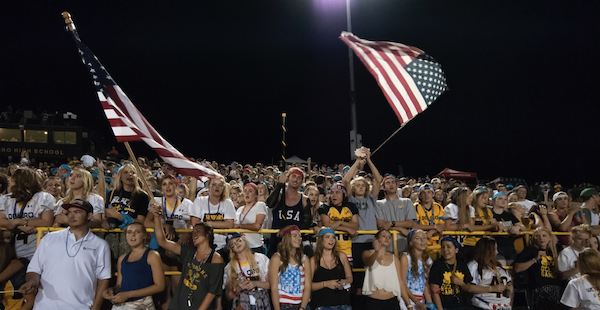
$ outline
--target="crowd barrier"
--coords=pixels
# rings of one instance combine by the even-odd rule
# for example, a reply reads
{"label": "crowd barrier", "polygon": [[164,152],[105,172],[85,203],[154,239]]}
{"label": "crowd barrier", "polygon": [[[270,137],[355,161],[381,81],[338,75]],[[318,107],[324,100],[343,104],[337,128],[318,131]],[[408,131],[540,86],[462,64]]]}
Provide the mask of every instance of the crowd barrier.
{"label": "crowd barrier", "polygon": [[[445,231],[440,234],[443,235],[447,235],[482,236],[508,236],[512,234],[504,232],[474,231],[475,232],[461,231]],[[257,231],[253,231],[245,229],[214,229],[214,233],[229,233],[233,232],[244,233],[275,233],[279,232],[279,229],[265,229]],[[37,227],[37,242],[36,247],[38,246],[45,233],[64,229],[66,228],[48,227]],[[391,230],[393,241],[393,246],[394,254],[398,257],[397,239],[400,232],[395,230]],[[124,232],[124,229],[116,229],[108,230],[100,228],[93,228],[91,232]],[[518,234],[524,236],[526,245],[529,241],[529,238],[533,233],[535,231],[525,231]],[[370,231],[357,231],[358,234],[364,234],[373,235],[377,233],[377,230],[372,230]],[[553,235],[560,236],[571,235],[571,232],[552,232]],[[165,275],[178,275],[182,272],[176,271],[165,271]],[[314,230],[299,230],[303,234],[314,234]],[[182,230],[179,229],[175,232],[182,233],[189,233],[193,230],[188,229]],[[365,268],[354,268],[353,272],[364,272]],[[155,231],[151,228],[147,228],[146,231],[152,233]],[[340,231],[336,231],[335,234],[344,234],[347,232]]]}

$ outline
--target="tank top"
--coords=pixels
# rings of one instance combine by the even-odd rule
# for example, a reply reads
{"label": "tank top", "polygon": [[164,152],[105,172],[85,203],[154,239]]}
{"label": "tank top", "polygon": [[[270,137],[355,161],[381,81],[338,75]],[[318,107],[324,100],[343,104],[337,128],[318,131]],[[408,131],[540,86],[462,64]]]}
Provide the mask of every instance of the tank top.
{"label": "tank top", "polygon": [[[154,284],[151,266],[147,262],[147,257],[150,250],[148,247],[142,257],[138,260],[130,263],[128,260],[130,253],[125,256],[121,263],[121,269],[122,279],[120,291],[123,292],[137,290],[150,286]],[[140,297],[129,298],[128,301],[132,301],[146,297],[144,296]]]}
{"label": "tank top", "polygon": [[[418,265],[418,274],[415,279],[411,266],[412,262],[412,258],[410,254],[407,254],[408,262],[407,276],[406,283],[407,286],[415,297],[420,301],[423,302],[425,285],[426,281],[426,276],[424,273],[424,266],[422,260],[418,260],[417,267]],[[430,266],[432,263],[430,259],[429,258],[428,263]],[[411,303],[414,307],[414,302],[411,301]],[[407,308],[403,305],[402,309]]]}
{"label": "tank top", "polygon": [[386,266],[380,265],[376,260],[371,267],[366,267],[365,276],[363,287],[363,295],[369,295],[379,289],[383,289],[394,294],[400,300],[401,297],[399,281],[394,259],[390,265]]}
{"label": "tank top", "polygon": [[[312,292],[311,303],[311,308],[315,309],[324,306],[328,307],[332,306],[349,305],[351,304],[349,291],[345,290],[333,290],[325,287],[323,288]],[[346,279],[345,272],[342,262],[338,262],[336,266],[331,269],[327,269],[319,264],[314,273],[313,283],[324,281]]]}
{"label": "tank top", "polygon": [[283,273],[278,272],[279,284],[278,282],[279,300],[281,304],[301,304],[305,281],[305,269],[303,265],[307,255],[303,255],[301,264],[297,264],[293,265],[289,264]]}
{"label": "tank top", "polygon": [[300,226],[304,216],[303,197],[301,194],[300,198],[296,204],[292,206],[289,206],[285,204],[286,198],[285,193],[287,193],[284,186],[281,191],[281,199],[275,207],[273,211],[273,216],[272,229],[277,229],[282,228],[288,225],[296,225]]}

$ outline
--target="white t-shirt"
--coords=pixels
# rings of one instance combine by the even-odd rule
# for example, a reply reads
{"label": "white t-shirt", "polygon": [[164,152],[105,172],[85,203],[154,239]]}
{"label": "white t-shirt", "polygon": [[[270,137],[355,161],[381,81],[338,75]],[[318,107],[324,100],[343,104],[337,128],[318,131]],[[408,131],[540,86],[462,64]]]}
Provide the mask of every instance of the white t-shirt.
{"label": "white t-shirt", "polygon": [[[10,193],[0,197],[0,212],[4,213],[9,221],[10,220],[19,218],[26,219],[41,219],[43,213],[49,211],[54,212],[56,201],[54,197],[50,194],[45,192],[39,192],[34,194],[24,207],[16,203],[16,199],[12,198]],[[15,248],[17,257],[31,259],[36,249],[37,239],[37,234],[23,235],[19,235],[15,241]]]}
{"label": "white t-shirt", "polygon": [[[256,277],[260,277],[260,281],[266,281],[268,273],[269,259],[266,255],[258,253],[254,253],[254,258],[258,266],[258,271],[256,270],[252,271],[250,267],[250,263],[248,262],[244,265],[239,265],[237,261],[233,262],[230,262],[225,266],[223,284],[223,289],[227,284],[229,277],[232,263],[237,273],[239,278],[243,276],[241,272],[247,277],[249,278]],[[249,296],[250,304],[255,306],[255,298],[250,294]],[[256,288],[259,290],[264,290],[261,288]],[[240,272],[240,266],[242,267]]]}
{"label": "white t-shirt", "polygon": [[[558,257],[558,267],[559,271],[564,272],[575,268],[576,262],[580,253],[581,252],[577,251],[570,246],[563,249],[560,253]],[[578,272],[577,274],[569,278],[569,280],[577,278],[581,275]]]}
{"label": "white t-shirt", "polygon": [[[236,216],[236,212],[232,201],[229,199],[219,202],[217,205],[213,205],[210,201],[208,196],[205,196],[196,198],[188,215],[199,218],[203,222],[213,221],[218,222],[223,222],[229,219],[235,220]],[[217,250],[223,248],[226,244],[226,234],[214,234],[214,240]]]}
{"label": "white t-shirt", "polygon": [[[445,220],[452,219],[452,224],[456,226],[459,222],[458,210],[458,206],[455,204],[451,203],[444,207],[444,217],[447,219]],[[469,213],[470,218],[475,218],[475,208],[471,206],[469,206],[470,214]],[[465,224],[470,224],[468,223],[462,223]]]}
{"label": "white t-shirt", "polygon": [[[190,212],[193,204],[191,200],[185,198],[182,200],[177,196],[177,206],[170,206],[165,197],[155,197],[154,199],[156,204],[157,204],[163,208],[163,215],[162,222],[165,223],[166,219],[173,221],[173,227],[176,229],[187,229],[188,227],[187,223],[190,221]],[[153,205],[149,204],[148,210],[151,211]]]}
{"label": "white t-shirt", "polygon": [[525,199],[527,200],[521,201],[517,201],[517,203],[518,203],[525,208],[527,212],[525,213],[529,213],[531,207],[536,203],[532,201]]}
{"label": "white t-shirt", "polygon": [[40,287],[35,298],[34,310],[71,310],[90,309],[93,303],[98,279],[111,279],[111,271],[110,249],[106,241],[89,232],[82,238],[76,241],[74,236],[68,228],[60,231],[50,233],[43,238],[28,267],[27,272],[33,272],[41,275],[40,282]]}
{"label": "white t-shirt", "polygon": [[[467,264],[473,279],[471,283],[480,286],[492,286],[498,284],[500,284],[499,279],[503,284],[511,283],[511,277],[507,271],[500,267],[496,267],[496,270],[500,278],[498,279],[493,270],[485,269],[481,274],[478,270],[478,262],[472,261]],[[492,309],[487,303],[498,304],[505,304],[509,305],[511,300],[503,296],[502,293],[493,293],[474,294],[472,300],[472,305],[473,305],[482,309]],[[482,298],[485,302],[481,300]]]}
{"label": "white t-shirt", "polygon": [[[93,215],[100,214],[104,214],[105,212],[105,206],[104,199],[100,196],[96,194],[91,194],[87,196],[87,201],[92,205],[93,209]],[[64,209],[62,208],[62,204],[67,203],[63,198],[56,203],[55,213],[54,214],[55,216],[62,213]]]}
{"label": "white t-shirt", "polygon": [[576,308],[583,310],[595,310],[600,309],[600,294],[592,286],[585,276],[584,276],[573,279],[569,282],[561,298],[561,303],[569,307]]}
{"label": "white t-shirt", "polygon": [[[235,224],[251,224],[256,222],[256,218],[258,214],[262,214],[266,216],[267,212],[266,208],[267,208],[264,202],[256,202],[244,216],[242,213],[246,206],[241,207],[236,210],[236,217],[234,221]],[[263,238],[262,234],[256,233],[244,233],[247,242],[249,247],[252,248],[262,247],[264,245]]]}

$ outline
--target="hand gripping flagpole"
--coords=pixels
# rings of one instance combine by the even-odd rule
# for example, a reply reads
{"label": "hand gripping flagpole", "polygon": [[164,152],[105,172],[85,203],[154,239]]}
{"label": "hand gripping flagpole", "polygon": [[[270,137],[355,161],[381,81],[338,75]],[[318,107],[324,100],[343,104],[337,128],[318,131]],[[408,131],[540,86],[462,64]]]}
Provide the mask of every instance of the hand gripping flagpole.
{"label": "hand gripping flagpole", "polygon": [[[138,177],[140,178],[143,184],[144,189],[147,193],[150,199],[150,203],[154,203],[154,197],[147,182],[145,177],[142,173],[141,169],[138,163],[137,159],[132,150],[128,142],[124,142],[126,148],[137,172]],[[76,28],[70,14],[66,10],[62,14],[65,21],[66,26],[66,30],[71,32],[72,34],[76,34]]]}

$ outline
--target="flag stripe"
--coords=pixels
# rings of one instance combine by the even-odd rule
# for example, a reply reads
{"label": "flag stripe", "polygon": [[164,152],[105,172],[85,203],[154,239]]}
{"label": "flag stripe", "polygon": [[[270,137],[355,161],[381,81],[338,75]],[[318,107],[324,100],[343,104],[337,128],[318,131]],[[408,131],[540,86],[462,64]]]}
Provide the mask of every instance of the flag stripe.
{"label": "flag stripe", "polygon": [[76,43],[83,62],[88,68],[94,82],[98,98],[115,136],[118,142],[144,141],[156,151],[163,160],[171,165],[181,174],[195,177],[199,179],[205,179],[205,177],[212,177],[219,176],[219,174],[199,164],[188,159],[161,136],[144,117],[122,90],[115,82],[89,48],[82,43],[77,32],[73,32]]}

